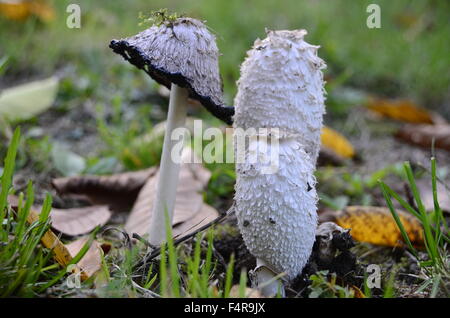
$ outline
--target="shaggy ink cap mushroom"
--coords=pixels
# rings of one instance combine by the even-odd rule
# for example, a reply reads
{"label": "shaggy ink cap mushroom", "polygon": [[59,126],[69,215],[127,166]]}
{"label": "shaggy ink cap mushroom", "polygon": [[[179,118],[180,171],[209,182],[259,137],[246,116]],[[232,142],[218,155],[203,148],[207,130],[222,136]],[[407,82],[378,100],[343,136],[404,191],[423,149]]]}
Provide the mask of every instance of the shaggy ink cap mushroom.
{"label": "shaggy ink cap mushroom", "polygon": [[187,89],[190,97],[200,102],[213,115],[231,125],[234,108],[224,105],[222,83],[219,71],[218,59],[219,53],[214,36],[200,20],[184,17],[170,21],[164,21],[159,26],[155,25],[131,37],[119,40],[111,40],[110,47],[115,53],[119,54],[126,60],[138,68],[143,70],[156,81],[170,89],[172,83]]}
{"label": "shaggy ink cap mushroom", "polygon": [[[277,143],[268,143],[261,157],[266,156],[276,150],[278,154],[278,169],[273,173],[265,173],[266,162],[248,162],[236,163],[235,207],[239,228],[248,249],[257,258],[257,266],[254,271],[255,284],[265,296],[283,295],[282,285],[293,281],[302,271],[310,257],[314,242],[317,225],[317,196],[314,173],[317,158],[320,148],[320,137],[324,111],[324,86],[322,70],[326,65],[317,55],[317,46],[311,45],[304,41],[305,30],[280,31],[268,31],[265,39],[256,41],[242,65],[235,103],[234,128],[240,128],[246,131],[251,128],[272,130],[279,129],[279,133],[272,136],[277,138]],[[251,158],[253,149],[260,149],[256,138],[245,149],[245,158]],[[276,275],[284,274],[283,279],[275,279]]]}

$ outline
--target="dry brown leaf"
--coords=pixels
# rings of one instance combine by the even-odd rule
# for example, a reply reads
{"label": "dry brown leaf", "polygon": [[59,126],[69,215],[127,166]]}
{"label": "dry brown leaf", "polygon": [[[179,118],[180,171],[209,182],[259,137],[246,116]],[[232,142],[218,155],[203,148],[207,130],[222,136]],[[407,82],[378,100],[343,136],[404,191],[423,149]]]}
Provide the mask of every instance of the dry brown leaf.
{"label": "dry brown leaf", "polygon": [[444,149],[450,152],[450,125],[441,124],[439,125],[407,125],[402,128],[397,132],[396,137],[402,140],[412,144],[431,149],[432,143],[434,138],[435,146],[437,148]]}
{"label": "dry brown leaf", "polygon": [[[80,272],[81,280],[83,281],[93,276],[97,272],[101,269],[101,257],[102,249],[100,245],[95,239],[86,253],[83,257],[77,264],[78,269]],[[72,258],[76,256],[89,239],[89,235],[81,238],[66,245],[66,247],[70,254]]]}
{"label": "dry brown leaf", "polygon": [[[50,212],[51,227],[64,234],[74,236],[85,234],[92,231],[97,226],[102,226],[107,223],[111,216],[111,212],[107,206],[91,206],[87,207],[63,209],[52,208]],[[9,195],[8,200],[9,204],[14,207],[17,207],[19,199],[13,195]],[[35,213],[40,213],[36,211],[41,211],[41,206],[33,206],[32,208]]]}
{"label": "dry brown leaf", "polygon": [[[200,211],[196,213],[193,217],[177,225],[174,225],[173,231],[173,237],[177,237],[191,234],[197,230],[201,227],[217,218],[219,214],[216,209],[215,209],[209,205],[203,203]],[[176,215],[177,211],[175,211],[174,220]]]}
{"label": "dry brown leaf", "polygon": [[11,20],[18,21],[23,21],[32,16],[37,16],[41,21],[48,22],[54,19],[55,14],[54,10],[46,1],[42,0],[17,0],[15,1],[6,1],[0,2],[0,14],[7,18]]}
{"label": "dry brown leaf", "polygon": [[101,205],[108,205],[114,212],[120,212],[129,210],[133,205],[141,189],[144,185],[149,177],[153,176],[156,172],[158,168],[149,168],[149,169],[133,172],[129,172],[108,176],[82,176],[63,178],[59,178],[52,180],[52,185],[60,195],[83,198],[89,200],[92,204]]}
{"label": "dry brown leaf", "polygon": [[[54,259],[62,266],[66,268],[69,264],[84,245],[90,237],[86,236],[66,245],[58,238],[53,231],[49,230],[42,236],[41,241],[44,246],[52,250]],[[101,268],[101,251],[102,247],[95,239],[89,249],[81,260],[76,265],[74,272],[80,272],[80,276],[83,281],[89,278]],[[26,221],[31,224],[39,220],[39,212],[38,212],[32,208],[29,213]],[[13,195],[11,199],[14,204],[16,199]],[[106,245],[104,249],[107,249]]]}
{"label": "dry brown leaf", "polygon": [[[174,235],[187,234],[215,218],[218,217],[218,212],[213,208],[203,203],[203,197],[201,192],[208,182],[210,177],[210,172],[200,164],[196,163],[182,163],[180,170],[175,206],[173,224],[174,228],[173,231]],[[146,234],[150,226],[150,221],[156,190],[156,186],[159,174],[157,173],[149,178],[146,184],[141,190],[125,226],[125,230],[130,234],[135,233],[142,235]],[[184,148],[182,159],[184,162],[194,154],[190,148]]]}
{"label": "dry brown leaf", "polygon": [[[63,266],[67,266],[72,259],[72,257],[68,249],[52,231],[48,230],[42,237],[41,240],[42,244],[47,248],[51,249],[54,254],[54,258],[59,264]],[[27,223],[31,224],[39,220],[39,213],[33,209],[31,209],[27,218]]]}
{"label": "dry brown leaf", "polygon": [[400,100],[390,100],[378,98],[372,98],[368,100],[367,108],[372,111],[383,117],[394,119],[399,121],[417,124],[431,124],[436,123],[442,120],[438,115],[430,112],[425,109],[420,107],[413,102],[409,100],[404,99]]}
{"label": "dry brown leaf", "polygon": [[339,157],[346,158],[350,158],[354,157],[355,153],[353,146],[351,144],[343,135],[327,126],[323,126],[322,131],[321,137],[322,149],[330,151],[335,154]]}
{"label": "dry brown leaf", "polygon": [[106,224],[111,217],[111,213],[107,206],[89,206],[89,207],[62,209],[51,208],[50,216],[52,223],[52,228],[53,228],[62,233],[73,236],[89,233],[97,226],[102,226]]}
{"label": "dry brown leaf", "polygon": [[[351,234],[354,239],[361,242],[365,242],[377,245],[390,246],[400,246],[404,245],[402,237],[400,232],[388,208],[383,207],[361,206],[348,206],[343,210],[338,212],[333,216],[336,223],[341,227],[351,229]],[[421,224],[415,217],[403,211],[397,210],[400,218],[412,244],[418,247],[423,246],[423,236]]]}

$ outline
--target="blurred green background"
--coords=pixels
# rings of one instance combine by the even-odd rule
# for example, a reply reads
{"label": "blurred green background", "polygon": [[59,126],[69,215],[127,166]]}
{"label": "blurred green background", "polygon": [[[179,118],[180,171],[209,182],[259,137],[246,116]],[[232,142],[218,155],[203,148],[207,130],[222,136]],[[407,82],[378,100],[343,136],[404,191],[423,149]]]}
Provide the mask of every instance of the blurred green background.
{"label": "blurred green background", "polygon": [[[142,80],[143,76],[112,53],[108,46],[110,39],[132,35],[146,27],[139,26],[138,12],[146,13],[162,8],[204,20],[215,33],[222,55],[220,64],[225,86],[226,101],[231,105],[235,91],[235,82],[239,76],[239,66],[255,39],[266,35],[264,29],[286,29],[303,28],[308,30],[307,42],[321,46],[320,55],[328,64],[327,76],[329,93],[337,86],[346,86],[389,97],[407,97],[415,100],[425,107],[447,112],[450,82],[450,1],[423,1],[379,1],[255,0],[240,1],[204,0],[181,1],[173,0],[138,0],[118,1],[59,0],[50,2],[55,10],[55,18],[46,24],[34,19],[19,22],[0,19],[0,56],[9,56],[9,61],[1,82],[3,86],[29,78],[50,75],[64,67],[71,66],[80,77],[86,78],[88,89],[96,94],[108,93],[108,89],[121,92],[123,98],[128,98],[129,89],[149,89],[150,85]],[[81,29],[70,29],[66,27],[66,6],[71,3],[80,4],[82,15]],[[368,14],[366,9],[369,3],[378,3],[381,8],[382,28],[370,29],[365,25]],[[332,97],[330,109],[344,110],[352,105],[339,105]]]}

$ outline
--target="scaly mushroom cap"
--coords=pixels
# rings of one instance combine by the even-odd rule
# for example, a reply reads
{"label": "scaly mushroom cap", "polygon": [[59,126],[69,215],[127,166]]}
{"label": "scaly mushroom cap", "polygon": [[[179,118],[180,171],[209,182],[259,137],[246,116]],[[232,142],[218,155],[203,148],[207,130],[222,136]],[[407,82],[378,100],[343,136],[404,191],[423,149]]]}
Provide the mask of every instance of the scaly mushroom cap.
{"label": "scaly mushroom cap", "polygon": [[285,132],[299,135],[307,153],[310,154],[315,164],[320,148],[320,137],[323,115],[325,111],[324,102],[324,82],[321,70],[327,66],[317,55],[318,46],[310,45],[302,39],[308,33],[304,30],[283,31],[268,31],[267,37],[262,40],[256,40],[252,49],[247,52],[247,57],[241,67],[241,76],[238,82],[239,89],[235,101],[235,126],[245,130],[251,127],[279,128]]}
{"label": "scaly mushroom cap", "polygon": [[[263,173],[267,166],[264,161],[237,163],[236,167],[237,177],[235,189],[235,206],[239,227],[249,251],[276,273],[286,272],[288,281],[294,279],[302,270],[309,258],[314,243],[317,224],[317,197],[314,174],[316,160],[320,147],[320,135],[324,106],[323,76],[321,70],[325,66],[323,61],[317,57],[317,47],[308,44],[303,40],[306,30],[294,31],[269,31],[266,39],[257,41],[242,66],[235,103],[234,127],[246,130],[250,128],[279,128],[278,140],[279,144],[278,169],[275,173]],[[244,156],[248,159],[257,147],[259,142],[251,139]],[[277,145],[272,145],[269,141],[267,153],[271,153]]]}
{"label": "scaly mushroom cap", "polygon": [[188,89],[190,97],[197,100],[207,108],[212,114],[230,124],[235,108],[224,106],[221,78],[219,72],[218,59],[219,53],[214,35],[211,34],[203,23],[195,19],[182,17],[172,22],[165,22],[158,26],[153,26],[134,36],[124,39],[111,41],[110,46],[114,52],[121,55],[128,61],[140,69],[144,69],[154,80],[170,89],[172,83]]}

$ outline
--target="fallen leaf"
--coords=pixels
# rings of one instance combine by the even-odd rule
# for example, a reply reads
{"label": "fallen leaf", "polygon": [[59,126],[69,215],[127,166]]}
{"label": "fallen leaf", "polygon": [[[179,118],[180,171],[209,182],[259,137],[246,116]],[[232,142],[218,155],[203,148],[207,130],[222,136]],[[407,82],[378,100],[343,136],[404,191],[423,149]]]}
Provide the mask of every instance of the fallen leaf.
{"label": "fallen leaf", "polygon": [[108,205],[111,210],[115,212],[119,212],[128,211],[133,205],[141,189],[149,178],[156,173],[157,168],[149,168],[149,169],[133,172],[129,172],[107,176],[80,176],[65,178],[52,179],[52,185],[60,195],[88,199],[92,204],[103,205]]}
{"label": "fallen leaf", "polygon": [[[72,257],[68,249],[52,231],[49,230],[42,236],[41,240],[42,244],[47,248],[51,249],[54,254],[54,257],[57,262],[64,267],[67,266],[72,259]],[[39,213],[33,209],[31,209],[28,215],[27,220],[28,223],[31,224],[39,220]]]}
{"label": "fallen leaf", "polygon": [[366,298],[365,294],[357,287],[354,285],[349,285],[348,287],[352,290],[354,294],[354,298]]}
{"label": "fallen leaf", "polygon": [[432,143],[434,138],[434,144],[436,148],[444,149],[450,152],[450,125],[438,124],[440,125],[406,125],[397,132],[396,137],[406,142],[426,148],[431,149]]}
{"label": "fallen leaf", "polygon": [[[174,237],[180,237],[194,232],[200,228],[204,225],[216,219],[219,215],[216,209],[206,204],[202,204],[200,211],[196,213],[193,217],[175,225],[172,231]],[[179,211],[175,210],[174,221],[178,212]]]}
{"label": "fallen leaf", "polygon": [[350,158],[354,157],[355,153],[354,149],[350,142],[340,133],[326,126],[325,125],[322,129],[321,139],[322,147],[325,151],[330,151],[338,157],[346,158]]}
{"label": "fallen leaf", "polygon": [[7,18],[11,20],[18,21],[23,21],[32,16],[36,16],[44,22],[48,22],[54,19],[55,14],[53,8],[46,2],[42,0],[6,0],[0,1],[0,14]]}
{"label": "fallen leaf", "polygon": [[[86,253],[83,257],[77,264],[77,266],[80,271],[81,276],[81,280],[83,281],[93,276],[97,272],[101,269],[101,264],[102,260],[101,256],[102,250],[101,246],[95,239]],[[77,254],[86,243],[89,239],[89,235],[81,238],[66,245],[67,249],[72,257],[73,259]]]}
{"label": "fallen leaf", "polygon": [[443,121],[442,117],[436,114],[430,112],[425,109],[420,107],[413,102],[409,100],[404,99],[398,100],[391,100],[376,98],[370,98],[367,104],[367,108],[373,112],[381,116],[393,119],[404,122],[416,124],[431,124]]}
{"label": "fallen leaf", "polygon": [[23,1],[13,2],[2,2],[4,1],[0,2],[0,13],[5,17],[11,20],[22,21],[29,17],[31,15],[30,14],[27,3]]}
{"label": "fallen leaf", "polygon": [[[51,222],[51,227],[64,234],[75,236],[91,232],[96,227],[105,225],[111,216],[111,212],[107,206],[91,206],[87,207],[63,209],[52,208],[49,215]],[[19,200],[15,195],[8,195],[8,202],[13,208],[17,208]],[[39,211],[43,208],[39,206],[33,206],[31,211]],[[39,212],[32,212],[39,214]]]}
{"label": "fallen leaf", "polygon": [[62,233],[73,236],[89,233],[96,227],[105,225],[111,217],[111,212],[107,206],[88,206],[88,207],[64,209],[51,208],[50,216],[52,223],[52,227]]}
{"label": "fallen leaf", "polygon": [[49,108],[54,103],[58,88],[58,79],[55,77],[47,79],[28,83],[2,90],[0,93],[0,116],[12,121],[27,120],[41,113]]}
{"label": "fallen leaf", "polygon": [[54,143],[52,147],[51,156],[56,169],[65,176],[73,176],[77,175],[81,173],[85,170],[86,166],[86,160],[82,157],[66,148],[66,147],[58,143]]}
{"label": "fallen leaf", "polygon": [[[89,240],[89,236],[84,237],[65,245],[53,231],[49,229],[44,234],[41,239],[43,246],[51,250],[57,263],[66,268],[88,240]],[[103,250],[102,246],[95,239],[86,253],[73,270],[73,272],[79,272],[80,276],[83,281],[89,278],[101,268],[101,249]],[[31,224],[39,220],[39,212],[32,207],[27,217],[27,222]],[[13,205],[17,202],[17,198],[13,196],[8,197],[9,202]],[[104,250],[109,250],[106,245]]]}
{"label": "fallen leaf", "polygon": [[[186,163],[187,159],[192,157],[194,152],[189,148],[185,148],[182,155],[182,160],[175,204],[173,224],[173,235],[188,234],[210,221],[218,217],[218,212],[213,208],[203,203],[203,197],[201,192],[208,182],[210,177],[210,172],[200,164],[196,163]],[[129,234],[136,233],[142,236],[146,234],[150,226],[150,220],[156,192],[156,186],[159,174],[157,173],[149,178],[139,194],[131,213],[125,225],[125,229]],[[190,159],[189,162],[194,162]]]}
{"label": "fallen leaf", "polygon": [[[343,210],[335,213],[333,216],[334,221],[341,227],[351,229],[351,235],[356,241],[371,243],[371,244],[396,247],[404,245],[402,236],[388,208],[383,207],[363,206],[348,206]],[[423,246],[423,238],[422,227],[419,221],[413,216],[401,210],[397,211],[410,240],[413,245],[419,247]]]}

